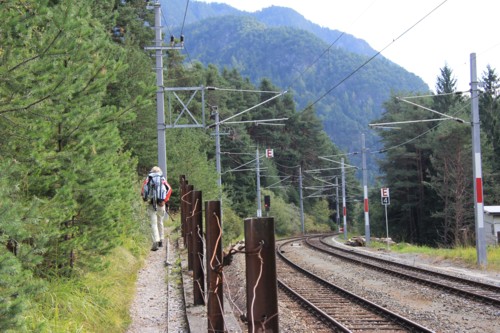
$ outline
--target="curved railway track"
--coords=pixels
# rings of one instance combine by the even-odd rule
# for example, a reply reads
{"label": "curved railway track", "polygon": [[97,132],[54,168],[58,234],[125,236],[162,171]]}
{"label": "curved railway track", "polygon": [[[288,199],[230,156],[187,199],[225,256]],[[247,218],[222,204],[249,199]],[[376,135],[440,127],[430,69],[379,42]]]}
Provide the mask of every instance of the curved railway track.
{"label": "curved railway track", "polygon": [[282,243],[277,250],[277,261],[278,283],[279,288],[298,301],[305,308],[319,318],[326,330],[338,332],[432,332],[432,331],[412,321],[332,284],[311,273],[292,262],[285,256],[284,246],[297,240],[289,240]]}
{"label": "curved railway track", "polygon": [[456,295],[484,303],[490,305],[500,307],[500,287],[450,275],[420,268],[421,267],[410,266],[361,253],[351,250],[345,249],[326,243],[324,239],[332,236],[316,236],[307,237],[305,242],[308,246],[314,249],[333,256],[362,265],[366,267],[412,281],[421,284],[449,292]]}

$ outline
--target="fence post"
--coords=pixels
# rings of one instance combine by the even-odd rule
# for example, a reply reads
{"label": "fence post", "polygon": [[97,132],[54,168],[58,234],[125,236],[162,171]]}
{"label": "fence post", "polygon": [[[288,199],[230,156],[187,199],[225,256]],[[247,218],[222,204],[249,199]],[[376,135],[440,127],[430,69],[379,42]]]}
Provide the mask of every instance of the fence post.
{"label": "fence post", "polygon": [[181,175],[179,179],[180,185],[180,199],[181,219],[181,234],[185,245],[186,238],[185,240],[185,227],[184,222],[186,218],[185,204],[184,199],[184,194],[186,193],[186,189],[187,181],[185,177],[185,175]]}
{"label": "fence post", "polygon": [[220,201],[207,201],[205,204],[206,238],[206,261],[208,298],[207,302],[208,324],[208,332],[224,332],[223,303],[222,256],[222,236],[221,206]]}
{"label": "fence post", "polygon": [[244,220],[246,272],[247,315],[249,332],[279,333],[278,306],[276,262],[274,228],[274,218],[270,217],[260,217],[258,218],[248,218]]}
{"label": "fence post", "polygon": [[192,208],[193,210],[192,194],[194,190],[194,185],[187,185],[186,188],[185,200],[186,202],[186,218],[185,225],[186,239],[188,259],[188,270],[192,272],[193,266],[193,257],[192,246],[193,248],[192,239],[192,233],[193,231],[191,227],[192,225],[191,218],[193,213]]}
{"label": "fence post", "polygon": [[204,284],[205,282],[202,264],[204,256],[203,245],[203,235],[202,212],[202,191],[193,191],[192,197],[193,207],[193,214],[191,218],[193,257],[193,291],[194,305],[204,305],[204,290],[205,292]]}

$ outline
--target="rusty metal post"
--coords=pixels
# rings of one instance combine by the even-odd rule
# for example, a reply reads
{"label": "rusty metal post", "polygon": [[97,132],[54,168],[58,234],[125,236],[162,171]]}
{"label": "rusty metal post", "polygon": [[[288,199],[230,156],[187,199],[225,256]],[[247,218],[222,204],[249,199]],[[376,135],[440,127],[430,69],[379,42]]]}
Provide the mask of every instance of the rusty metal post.
{"label": "rusty metal post", "polygon": [[249,218],[244,220],[246,271],[246,283],[248,332],[260,332],[264,333],[279,332],[278,307],[276,262],[275,251],[274,218],[270,217]]}
{"label": "rusty metal post", "polygon": [[192,197],[193,207],[193,214],[191,218],[193,256],[193,291],[194,305],[204,305],[204,295],[205,289],[204,284],[205,282],[202,264],[204,256],[203,245],[202,210],[202,191],[193,191]]}
{"label": "rusty metal post", "polygon": [[206,236],[206,256],[208,299],[207,298],[208,332],[224,332],[223,301],[222,256],[222,235],[221,206],[220,201],[206,201],[205,206]]}
{"label": "rusty metal post", "polygon": [[180,200],[181,220],[181,235],[185,245],[185,232],[184,223],[186,216],[185,208],[184,195],[186,192],[186,188],[187,182],[185,176],[186,175],[181,175],[179,179],[180,185]]}
{"label": "rusty metal post", "polygon": [[192,194],[194,190],[194,185],[187,185],[186,188],[185,200],[186,202],[186,213],[187,213],[186,217],[185,226],[186,238],[186,242],[188,258],[188,271],[192,271],[193,267],[192,236],[192,230],[191,226],[192,226],[191,218],[193,213],[192,210],[193,209]]}

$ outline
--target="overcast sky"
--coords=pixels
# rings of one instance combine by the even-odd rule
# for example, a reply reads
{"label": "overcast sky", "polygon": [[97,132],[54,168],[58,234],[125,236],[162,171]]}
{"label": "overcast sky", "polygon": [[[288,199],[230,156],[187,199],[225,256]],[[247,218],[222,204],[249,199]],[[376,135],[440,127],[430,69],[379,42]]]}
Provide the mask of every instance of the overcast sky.
{"label": "overcast sky", "polygon": [[500,1],[496,0],[314,0],[195,0],[199,1],[225,3],[238,9],[253,12],[273,5],[292,8],[309,20],[324,27],[339,30],[365,40],[377,51],[385,49],[382,54],[387,58],[422,78],[435,91],[436,78],[440,75],[440,70],[446,63],[453,71],[459,90],[468,90],[470,81],[470,53],[476,53],[478,80],[489,64],[500,75]]}

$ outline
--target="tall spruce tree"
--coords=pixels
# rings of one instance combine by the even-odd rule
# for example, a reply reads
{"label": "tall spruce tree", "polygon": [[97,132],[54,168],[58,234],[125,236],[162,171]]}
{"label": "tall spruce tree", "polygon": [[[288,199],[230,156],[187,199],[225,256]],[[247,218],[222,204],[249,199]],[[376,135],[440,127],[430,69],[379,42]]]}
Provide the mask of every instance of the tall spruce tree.
{"label": "tall spruce tree", "polygon": [[[440,198],[439,205],[433,205],[433,216],[437,218],[435,227],[438,237],[437,241],[442,245],[449,246],[471,245],[474,233],[474,227],[473,200],[471,188],[472,180],[472,164],[470,127],[461,124],[447,122],[440,125],[432,139],[439,143],[434,146],[431,160],[433,167],[433,174],[429,184]],[[462,116],[466,115],[462,111]]]}
{"label": "tall spruce tree", "polygon": [[[470,150],[470,128],[462,124],[440,123],[430,138],[433,147],[432,158],[432,166],[431,170],[432,178],[429,184],[440,199],[432,208],[434,217],[436,218],[436,231],[439,235],[438,242],[446,246],[452,246],[462,244],[466,244],[471,240],[463,235],[473,235],[473,224],[471,229],[471,210],[466,209],[471,205],[472,196],[468,189],[471,185],[472,166]],[[453,70],[446,65],[440,71],[441,75],[437,78],[436,89],[436,94],[433,98],[434,107],[437,111],[457,117],[468,118],[468,105],[456,90],[456,81],[453,77]]]}
{"label": "tall spruce tree", "polygon": [[15,1],[7,1],[7,10],[2,10],[3,21],[8,28],[4,30],[4,40],[0,75],[1,85],[0,129],[3,138],[1,147],[3,159],[19,162],[21,166],[13,180],[23,191],[25,203],[29,208],[23,218],[26,238],[18,240],[26,244],[20,250],[20,258],[29,253],[37,253],[41,261],[22,262],[26,265],[36,264],[36,275],[45,276],[68,274],[74,265],[88,266],[117,243],[117,235],[130,229],[130,205],[134,163],[123,148],[116,121],[117,107],[104,104],[108,84],[116,81],[116,76],[123,68],[120,50],[113,45],[105,28],[93,18],[89,4],[63,0],[58,2],[42,1],[20,7]]}
{"label": "tall spruce tree", "polygon": [[[384,130],[380,132],[386,155],[386,159],[380,161],[380,167],[385,179],[384,183],[391,189],[391,204],[388,211],[391,216],[390,234],[397,239],[422,244],[433,244],[436,239],[431,215],[437,200],[435,194],[426,184],[430,181],[430,177],[432,165],[430,159],[433,143],[428,141],[427,136],[435,125],[427,122],[402,125],[400,130]],[[425,119],[432,118],[429,112],[398,101],[395,95],[390,101],[384,104],[386,112],[379,122],[392,122]],[[431,108],[433,102],[428,99],[419,99],[418,104]]]}
{"label": "tall spruce tree", "polygon": [[498,90],[500,79],[493,68],[488,65],[486,70],[483,74],[481,82],[484,82],[483,90],[479,98],[479,108],[482,133],[485,133],[482,137],[483,157],[483,173],[485,202],[490,205],[494,205],[500,203],[500,190],[498,186],[500,179],[500,102]]}
{"label": "tall spruce tree", "polygon": [[436,83],[436,96],[434,97],[433,106],[436,111],[443,113],[448,114],[450,109],[453,105],[461,100],[460,94],[456,94],[456,83],[457,81],[453,74],[453,70],[446,64],[444,67],[440,69],[440,76],[438,76]]}

